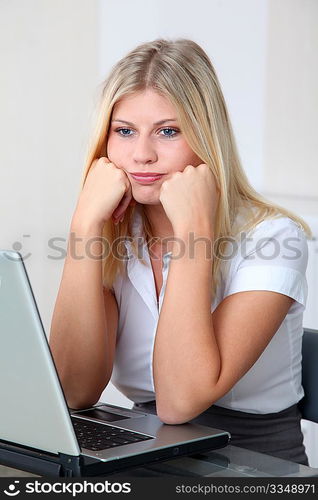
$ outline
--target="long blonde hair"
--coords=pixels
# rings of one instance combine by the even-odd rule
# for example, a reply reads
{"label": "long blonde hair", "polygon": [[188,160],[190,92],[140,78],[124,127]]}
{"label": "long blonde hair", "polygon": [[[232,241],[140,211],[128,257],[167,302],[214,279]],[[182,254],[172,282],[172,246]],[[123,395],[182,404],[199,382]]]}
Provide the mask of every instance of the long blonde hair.
{"label": "long blonde hair", "polygon": [[[294,220],[311,237],[311,230],[302,219],[291,212],[265,199],[252,188],[241,165],[227,109],[217,76],[209,58],[202,48],[192,40],[180,38],[174,40],[160,39],[141,44],[131,51],[113,67],[103,85],[95,129],[89,145],[81,186],[82,189],[94,159],[107,156],[107,138],[113,108],[116,102],[128,95],[151,88],[171,101],[176,110],[177,118],[181,131],[192,150],[212,170],[220,191],[214,236],[216,241],[221,241],[214,250],[216,257],[223,249],[224,240],[234,234],[234,220],[239,208],[243,205],[251,208],[247,223],[240,230],[250,231],[258,222],[266,219],[286,216]],[[135,207],[128,206],[123,222],[116,225],[110,220],[104,224],[103,235],[110,247],[116,238],[124,238],[130,235],[130,223],[133,218]],[[123,272],[124,262],[116,257],[110,252],[104,261],[103,274],[104,286],[111,287],[118,272]],[[143,230],[147,242],[153,236],[150,222],[142,210]],[[212,263],[213,280],[212,287],[215,292],[220,262],[219,258],[213,258]],[[120,255],[124,253],[124,246],[119,246]]]}

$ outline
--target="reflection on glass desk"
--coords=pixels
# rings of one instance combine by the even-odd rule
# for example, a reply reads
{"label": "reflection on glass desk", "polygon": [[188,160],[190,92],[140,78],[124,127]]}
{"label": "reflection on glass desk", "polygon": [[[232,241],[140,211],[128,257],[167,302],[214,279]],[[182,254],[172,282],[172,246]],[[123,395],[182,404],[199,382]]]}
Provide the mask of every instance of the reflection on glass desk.
{"label": "reflection on glass desk", "polygon": [[[128,469],[124,472],[108,474],[108,477],[116,478],[125,477],[159,477],[166,476],[201,477],[318,477],[318,468],[313,468],[234,446],[229,445],[224,448],[214,451],[184,457],[176,458],[162,462],[152,464],[142,467],[137,467]],[[33,476],[32,474],[0,465],[0,477],[18,477]]]}

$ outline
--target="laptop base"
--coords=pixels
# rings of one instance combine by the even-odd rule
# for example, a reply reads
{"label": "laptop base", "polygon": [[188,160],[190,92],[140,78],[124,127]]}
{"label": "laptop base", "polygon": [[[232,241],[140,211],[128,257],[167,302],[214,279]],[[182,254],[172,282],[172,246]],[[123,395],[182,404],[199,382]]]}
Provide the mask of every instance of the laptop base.
{"label": "laptop base", "polygon": [[[140,466],[145,466],[145,457],[136,455],[118,460],[112,460],[108,462],[103,462],[83,455],[75,456],[62,454],[56,455],[39,451],[29,448],[17,445],[13,445],[7,442],[0,440],[0,464],[29,472],[37,475],[49,477],[84,477],[103,476]],[[196,441],[179,445],[173,448],[162,449],[147,453],[147,464],[163,461],[178,457],[195,453],[211,451],[226,446],[229,442],[229,437],[226,433],[203,441]]]}

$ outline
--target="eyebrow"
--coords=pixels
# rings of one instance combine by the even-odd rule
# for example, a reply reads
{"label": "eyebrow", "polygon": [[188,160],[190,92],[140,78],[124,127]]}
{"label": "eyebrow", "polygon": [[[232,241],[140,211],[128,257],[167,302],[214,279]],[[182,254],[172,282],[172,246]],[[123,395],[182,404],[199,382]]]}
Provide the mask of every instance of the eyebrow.
{"label": "eyebrow", "polygon": [[[152,125],[160,125],[167,122],[175,122],[178,120],[175,118],[171,119],[167,119],[161,120],[157,122],[156,122]],[[131,122],[119,119],[115,119],[111,121],[114,122],[119,122],[130,125],[130,126],[134,126],[136,125]]]}

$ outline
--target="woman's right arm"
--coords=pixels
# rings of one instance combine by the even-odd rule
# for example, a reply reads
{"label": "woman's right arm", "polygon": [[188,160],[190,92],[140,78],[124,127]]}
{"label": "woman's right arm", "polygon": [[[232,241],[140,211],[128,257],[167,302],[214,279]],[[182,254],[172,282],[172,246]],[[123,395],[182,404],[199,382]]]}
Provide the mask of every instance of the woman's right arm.
{"label": "woman's right arm", "polygon": [[[50,335],[50,346],[68,405],[72,408],[84,408],[96,403],[110,379],[113,367],[118,319],[118,310],[116,300],[112,293],[103,287],[102,276],[102,259],[97,257],[103,254],[102,243],[98,237],[102,237],[102,229],[105,222],[120,203],[122,212],[126,208],[131,200],[131,191],[130,184],[124,172],[113,166],[97,164],[84,188],[71,222],[71,230],[62,278],[53,314]],[[125,198],[125,202],[119,202]]]}

